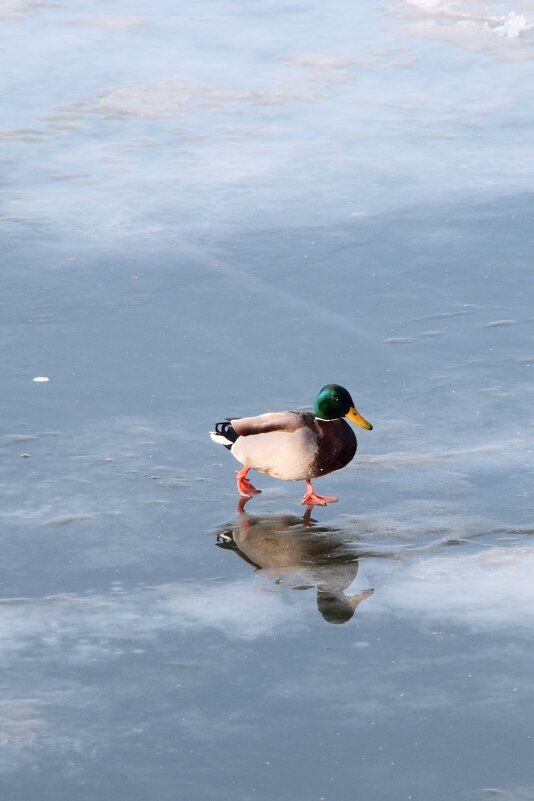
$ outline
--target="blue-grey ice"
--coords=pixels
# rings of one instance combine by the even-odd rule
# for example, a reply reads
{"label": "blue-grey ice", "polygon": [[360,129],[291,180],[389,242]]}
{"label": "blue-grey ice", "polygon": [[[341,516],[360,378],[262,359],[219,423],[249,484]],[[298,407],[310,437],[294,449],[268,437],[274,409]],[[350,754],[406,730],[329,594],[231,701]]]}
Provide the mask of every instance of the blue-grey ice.
{"label": "blue-grey ice", "polygon": [[[0,0],[2,111],[0,135],[2,166],[0,345],[2,349],[0,570],[0,797],[17,801],[135,801],[306,800],[443,801],[534,798],[532,747],[533,522],[533,359],[534,9],[525,0],[446,0],[206,2],[188,6],[167,0],[76,3]],[[306,406],[319,387],[331,381],[349,387],[375,427],[349,466],[316,488],[340,496],[341,503],[304,519],[297,488],[265,477],[262,494],[238,513],[232,459],[205,435],[215,419]]]}

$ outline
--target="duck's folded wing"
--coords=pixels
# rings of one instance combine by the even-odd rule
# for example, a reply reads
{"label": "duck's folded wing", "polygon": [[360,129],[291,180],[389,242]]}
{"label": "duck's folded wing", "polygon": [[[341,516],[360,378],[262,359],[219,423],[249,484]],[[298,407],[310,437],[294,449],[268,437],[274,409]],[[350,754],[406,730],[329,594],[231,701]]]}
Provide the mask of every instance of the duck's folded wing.
{"label": "duck's folded wing", "polygon": [[305,413],[292,411],[286,411],[282,412],[269,412],[258,416],[233,419],[230,421],[233,428],[239,436],[246,436],[277,431],[293,432],[307,423],[308,416],[313,420],[313,415]]}

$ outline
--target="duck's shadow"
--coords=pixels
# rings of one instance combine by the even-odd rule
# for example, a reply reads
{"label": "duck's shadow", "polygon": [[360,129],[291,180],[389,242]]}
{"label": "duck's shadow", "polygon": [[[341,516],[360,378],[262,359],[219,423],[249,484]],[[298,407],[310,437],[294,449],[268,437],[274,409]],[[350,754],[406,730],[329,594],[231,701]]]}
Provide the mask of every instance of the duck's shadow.
{"label": "duck's shadow", "polygon": [[356,580],[361,555],[342,529],[318,524],[311,516],[311,507],[300,517],[288,514],[282,515],[249,515],[245,510],[246,500],[242,500],[238,508],[238,516],[234,522],[220,528],[217,532],[217,546],[231,550],[255,569],[265,571],[273,582],[299,590],[316,589],[318,610],[327,622],[335,624],[345,623],[351,619],[360,603],[374,593],[370,587],[355,594],[345,593]]}

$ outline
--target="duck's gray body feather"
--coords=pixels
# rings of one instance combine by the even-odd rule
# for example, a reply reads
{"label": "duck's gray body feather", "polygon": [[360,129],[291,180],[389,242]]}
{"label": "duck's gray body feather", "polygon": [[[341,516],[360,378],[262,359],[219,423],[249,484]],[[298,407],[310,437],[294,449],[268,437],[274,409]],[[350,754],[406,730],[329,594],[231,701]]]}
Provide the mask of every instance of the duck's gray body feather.
{"label": "duck's gray body feather", "polygon": [[231,447],[231,451],[238,461],[256,470],[284,480],[301,480],[310,479],[340,469],[350,462],[355,455],[357,443],[353,429],[342,419],[327,421],[316,418],[313,413],[296,411],[266,413],[258,416],[230,420],[232,427],[239,436]]}

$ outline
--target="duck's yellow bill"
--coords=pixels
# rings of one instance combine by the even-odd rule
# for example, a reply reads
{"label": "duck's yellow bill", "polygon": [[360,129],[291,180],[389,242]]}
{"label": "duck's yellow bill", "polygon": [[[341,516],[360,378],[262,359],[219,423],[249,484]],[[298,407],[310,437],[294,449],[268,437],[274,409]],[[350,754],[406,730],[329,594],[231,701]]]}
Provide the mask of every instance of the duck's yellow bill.
{"label": "duck's yellow bill", "polygon": [[368,430],[372,430],[373,427],[371,423],[364,419],[356,409],[355,407],[351,407],[346,415],[347,418],[357,425],[364,429]]}

